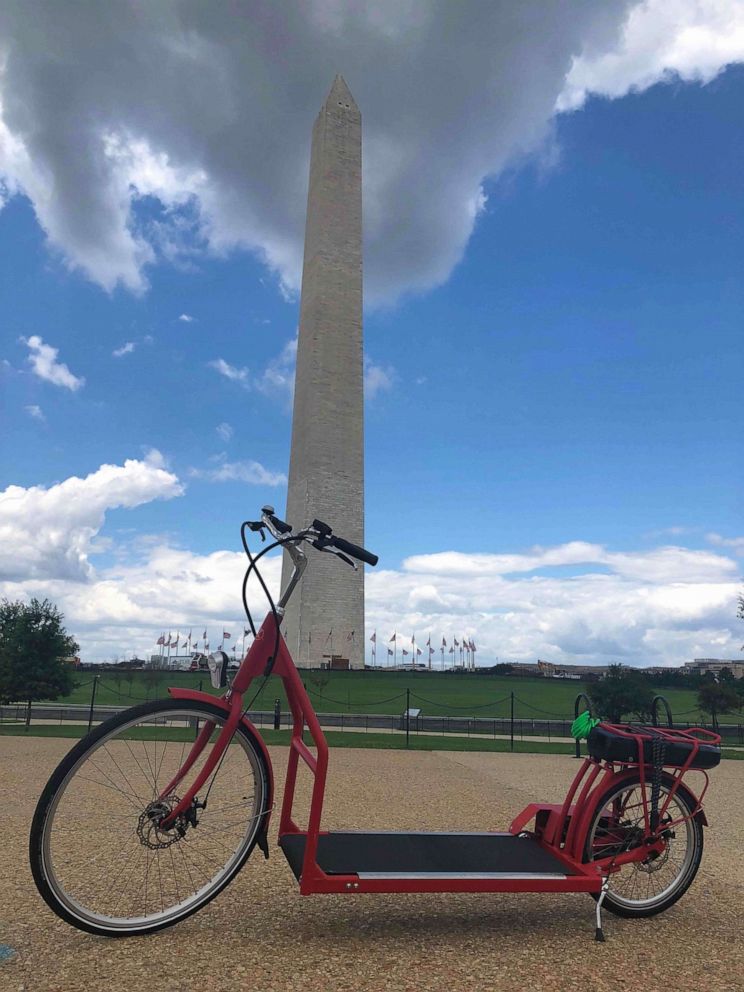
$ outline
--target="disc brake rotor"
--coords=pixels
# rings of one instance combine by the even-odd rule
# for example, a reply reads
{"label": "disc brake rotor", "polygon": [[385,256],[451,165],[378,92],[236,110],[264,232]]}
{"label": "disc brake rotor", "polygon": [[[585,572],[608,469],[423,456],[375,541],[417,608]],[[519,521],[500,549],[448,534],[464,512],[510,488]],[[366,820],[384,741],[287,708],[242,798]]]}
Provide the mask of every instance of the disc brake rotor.
{"label": "disc brake rotor", "polygon": [[137,828],[137,834],[142,845],[154,850],[167,848],[182,839],[187,829],[187,821],[183,815],[179,815],[168,830],[161,830],[160,824],[180,802],[179,796],[171,795],[165,799],[151,802],[139,816]]}

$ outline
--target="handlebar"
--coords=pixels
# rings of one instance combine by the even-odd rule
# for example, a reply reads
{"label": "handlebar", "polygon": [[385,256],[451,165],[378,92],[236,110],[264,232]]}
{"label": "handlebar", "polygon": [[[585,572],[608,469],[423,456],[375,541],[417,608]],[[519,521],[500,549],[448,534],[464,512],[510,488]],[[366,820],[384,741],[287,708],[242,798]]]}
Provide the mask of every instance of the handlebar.
{"label": "handlebar", "polygon": [[378,556],[357,545],[342,538],[333,536],[329,539],[337,549],[353,558],[373,566],[377,564],[379,560]]}
{"label": "handlebar", "polygon": [[[354,559],[375,566],[378,562],[378,556],[360,546],[333,534],[332,527],[316,518],[308,528],[294,532],[291,525],[277,517],[273,506],[267,505],[262,508],[260,521],[245,521],[243,527],[259,534],[264,541],[266,530],[275,538],[275,543],[265,550],[281,545],[293,562],[294,568],[289,580],[285,585],[281,596],[275,608],[275,615],[283,617],[285,608],[308,563],[308,559],[301,546],[306,541],[318,550],[333,554],[340,558],[353,568],[358,569]],[[243,537],[243,544],[250,558],[250,553]]]}
{"label": "handlebar", "polygon": [[343,538],[334,536],[331,526],[315,518],[310,528],[319,535],[319,539],[313,542],[314,546],[322,550],[328,547],[332,547],[353,558],[373,566],[377,564],[379,560],[378,556],[357,545]]}
{"label": "handlebar", "polygon": [[[308,528],[295,534],[296,548],[304,540],[308,540],[317,549],[323,551],[335,550],[345,555],[375,567],[379,560],[378,556],[362,547],[334,534],[331,526],[316,518]],[[263,506],[261,520],[247,523],[252,531],[260,532],[266,527],[278,540],[293,532],[292,526],[276,516],[272,506]],[[290,545],[287,541],[288,551]]]}

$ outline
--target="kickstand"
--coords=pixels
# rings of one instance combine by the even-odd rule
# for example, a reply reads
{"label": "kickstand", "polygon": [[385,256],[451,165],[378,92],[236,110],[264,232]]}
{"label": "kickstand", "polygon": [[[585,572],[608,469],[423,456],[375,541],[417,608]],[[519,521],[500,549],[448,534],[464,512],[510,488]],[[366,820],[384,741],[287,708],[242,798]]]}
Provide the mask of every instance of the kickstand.
{"label": "kickstand", "polygon": [[609,877],[604,877],[600,895],[597,901],[596,908],[596,920],[595,941],[600,942],[604,942],[605,938],[602,926],[601,917],[601,912],[602,904],[607,894],[609,887]]}

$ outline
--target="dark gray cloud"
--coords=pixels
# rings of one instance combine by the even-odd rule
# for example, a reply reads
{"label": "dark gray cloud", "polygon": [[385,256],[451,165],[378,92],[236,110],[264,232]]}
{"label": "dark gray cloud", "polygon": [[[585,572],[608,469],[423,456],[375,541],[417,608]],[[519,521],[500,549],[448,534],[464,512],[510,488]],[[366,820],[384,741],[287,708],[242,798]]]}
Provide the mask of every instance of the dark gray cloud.
{"label": "dark gray cloud", "polygon": [[[171,0],[60,3],[55,0],[6,0],[0,9],[0,176],[5,175],[5,197],[20,189],[30,198],[52,245],[72,264],[106,287],[144,288],[147,263],[186,252],[247,248],[260,254],[288,288],[297,288],[300,272],[311,124],[337,71],[344,74],[364,115],[366,282],[369,297],[383,300],[444,281],[463,254],[482,200],[481,183],[511,161],[540,147],[572,66],[575,80],[569,104],[576,106],[587,89],[602,88],[603,54],[622,47],[630,0],[538,0],[453,3],[449,0],[382,0],[366,5],[330,0],[287,2]],[[138,196],[157,196],[166,209],[157,222],[144,226],[135,210]],[[613,92],[618,94],[639,69],[634,61],[623,77],[613,62]],[[583,52],[588,61],[578,78],[574,69]],[[675,0],[675,8],[696,6],[689,0]],[[661,8],[657,0],[649,0],[640,7]]]}
{"label": "dark gray cloud", "polygon": [[378,297],[443,281],[460,257],[472,229],[482,178],[540,141],[572,59],[595,33],[605,33],[620,22],[627,3],[584,0],[520,3],[379,2],[368,7],[330,2],[285,3],[166,0],[146,4],[9,0],[0,14],[2,116],[7,130],[0,146],[1,171],[12,176],[30,197],[52,242],[93,278],[109,287],[120,281],[133,288],[142,287],[142,270],[156,250],[130,218],[131,183],[175,206],[197,196],[199,234],[215,251],[244,246],[260,252],[290,287],[299,280],[311,125],[337,70],[344,74],[364,114],[367,289]]}

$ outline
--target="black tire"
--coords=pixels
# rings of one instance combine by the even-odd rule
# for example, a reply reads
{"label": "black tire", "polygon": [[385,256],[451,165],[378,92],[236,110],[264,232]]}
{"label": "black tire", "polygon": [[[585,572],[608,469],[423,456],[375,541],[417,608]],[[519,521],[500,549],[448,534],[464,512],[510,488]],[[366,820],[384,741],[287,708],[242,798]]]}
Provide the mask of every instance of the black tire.
{"label": "black tire", "polygon": [[[694,880],[703,854],[703,830],[701,819],[693,814],[697,804],[696,800],[684,785],[680,785],[671,801],[687,819],[672,832],[676,835],[668,839],[664,854],[641,863],[626,864],[618,873],[610,875],[610,886],[602,905],[616,915],[627,918],[649,917],[665,911],[682,897]],[[620,795],[627,795],[636,789],[640,800],[640,777],[636,775],[620,784],[611,785],[597,801],[588,829],[584,854],[584,862],[591,862],[601,842],[596,840],[603,833],[613,841],[622,838],[623,827],[608,830],[610,820],[606,815],[608,805]],[[666,864],[671,864],[667,885],[659,892],[652,895],[647,892],[646,898],[633,898],[627,893],[635,891],[634,873],[645,873],[649,878],[663,869]],[[684,850],[675,873],[672,851],[680,832],[684,832]],[[673,776],[662,772],[660,807],[674,784]],[[646,791],[650,795],[650,768],[646,777]],[[612,847],[607,845],[603,851],[604,856],[609,856]]]}
{"label": "black tire", "polygon": [[[120,937],[152,933],[181,921],[207,904],[234,879],[260,839],[264,845],[272,789],[270,771],[256,736],[241,724],[228,747],[229,761],[233,760],[234,748],[239,746],[248,763],[245,774],[253,777],[255,794],[244,796],[246,812],[255,809],[255,813],[242,819],[246,833],[236,844],[236,849],[221,870],[222,874],[197,891],[200,870],[205,876],[211,868],[202,852],[199,860],[188,862],[198,851],[213,850],[203,845],[224,843],[225,837],[209,821],[206,833],[196,834],[197,828],[189,828],[184,836],[175,839],[176,832],[154,834],[150,820],[142,821],[142,816],[126,807],[126,814],[110,814],[107,822],[106,800],[122,803],[118,795],[111,797],[102,790],[115,791],[105,780],[115,784],[110,775],[103,773],[102,781],[95,781],[81,773],[77,781],[96,785],[96,795],[105,795],[101,818],[91,826],[90,819],[84,819],[85,804],[80,804],[80,821],[88,830],[100,828],[99,835],[105,838],[105,829],[109,823],[116,839],[108,843],[110,860],[115,850],[123,861],[126,843],[133,846],[130,859],[135,858],[134,872],[139,858],[148,857],[145,878],[145,912],[143,916],[129,918],[103,915],[81,904],[76,896],[68,892],[59,877],[65,869],[52,847],[55,842],[55,813],[60,809],[60,833],[71,837],[74,845],[77,836],[76,817],[78,810],[72,785],[80,769],[86,769],[97,778],[100,767],[93,759],[93,754],[112,754],[111,745],[115,744],[114,765],[123,764],[134,778],[132,762],[127,767],[121,759],[125,745],[145,775],[149,763],[152,775],[153,797],[160,783],[159,776],[162,767],[165,782],[169,781],[169,768],[178,768],[189,741],[194,740],[194,726],[199,726],[199,719],[213,719],[219,724],[225,721],[225,712],[219,706],[192,700],[161,699],[138,705],[108,719],[75,745],[56,768],[40,796],[32,822],[29,849],[31,869],[37,887],[46,904],[62,919],[81,930],[100,935]],[[175,848],[185,863],[194,886],[193,895],[181,900],[176,873],[178,859],[169,851],[178,903],[163,913],[152,913],[147,918],[147,879],[151,868],[157,860],[157,875],[161,874],[160,848],[153,856],[148,851],[156,847],[141,840],[141,833],[151,840],[167,840],[166,848],[183,842],[185,838],[198,836],[198,840],[188,846],[188,854]],[[93,843],[86,848],[83,840],[79,841],[82,851],[69,856],[68,863],[83,867],[80,874],[84,877],[87,850],[90,851],[91,871],[95,867],[106,881],[96,882],[101,893],[114,891],[113,872],[110,882],[105,874],[106,846],[102,840],[103,859],[100,865],[95,865],[98,837],[94,832]],[[148,747],[154,745],[156,759],[158,743],[163,741],[163,750],[155,773],[149,759],[147,765],[139,750],[140,743],[148,757]],[[167,749],[176,739],[171,756],[181,741],[181,758],[165,761]],[[242,806],[223,807],[222,816],[234,817]],[[128,803],[133,806],[131,795],[140,798],[122,769],[124,780],[132,791]],[[222,780],[215,774],[215,781],[226,782],[225,788],[230,788],[224,769]],[[115,847],[119,832],[126,839],[120,848]],[[80,784],[79,788],[87,790],[93,802],[91,785]],[[150,788],[149,778],[143,778],[141,787]],[[163,723],[170,712],[172,722],[167,728]],[[64,805],[70,809],[70,822],[65,818]],[[239,834],[241,827],[239,817],[233,829]],[[207,810],[199,812],[200,822],[207,817]],[[245,792],[245,782],[240,781],[238,792]],[[189,862],[198,880],[194,884]],[[73,798],[64,798],[69,787]],[[133,729],[138,722],[148,726]],[[138,850],[138,843],[146,850],[145,854]],[[153,892],[155,888],[155,872],[153,867]],[[118,788],[125,798],[126,789]],[[164,896],[161,879],[160,897]],[[117,863],[111,866],[122,872]],[[226,857],[218,851],[215,857]],[[226,815],[226,809],[236,810]]]}

